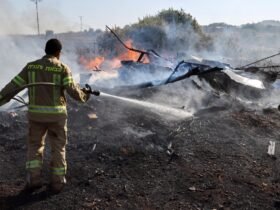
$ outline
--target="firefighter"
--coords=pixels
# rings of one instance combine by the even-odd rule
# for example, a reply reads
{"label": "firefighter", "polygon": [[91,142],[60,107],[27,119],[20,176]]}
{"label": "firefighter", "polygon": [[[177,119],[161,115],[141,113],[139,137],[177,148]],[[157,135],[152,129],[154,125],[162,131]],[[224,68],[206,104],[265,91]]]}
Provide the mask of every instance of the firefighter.
{"label": "firefighter", "polygon": [[79,85],[74,82],[70,68],[59,60],[62,48],[61,42],[57,39],[51,39],[46,42],[45,49],[46,55],[35,61],[28,63],[19,74],[12,79],[0,92],[0,105],[7,103],[21,90],[24,85],[40,83],[52,83],[52,85],[36,85],[28,87],[28,94],[29,98],[28,111],[29,129],[26,166],[27,174],[25,191],[31,192],[43,186],[41,177],[42,171],[43,156],[46,134],[49,137],[51,149],[51,157],[50,168],[51,174],[50,185],[50,190],[54,193],[58,193],[62,190],[66,183],[66,172],[67,168],[66,159],[65,148],[67,141],[67,116],[65,91],[74,99],[81,102],[85,102],[89,99],[90,95],[85,89],[81,89]]}

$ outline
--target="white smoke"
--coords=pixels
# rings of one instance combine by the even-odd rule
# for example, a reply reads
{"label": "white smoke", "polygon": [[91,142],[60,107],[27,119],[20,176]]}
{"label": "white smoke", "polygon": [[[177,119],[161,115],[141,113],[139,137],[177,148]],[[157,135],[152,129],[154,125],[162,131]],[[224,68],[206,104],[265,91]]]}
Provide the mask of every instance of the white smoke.
{"label": "white smoke", "polygon": [[[1,18],[0,26],[1,28],[0,35],[23,34],[38,34],[35,4],[33,2],[26,0],[26,7],[19,9],[14,6],[9,0],[0,0],[0,20]],[[52,5],[47,2],[49,1],[43,1],[38,4],[39,18],[40,34],[44,34],[48,30],[52,30],[58,33],[69,31],[75,31],[79,30],[79,24],[69,22],[65,16],[60,12],[56,5]]]}
{"label": "white smoke", "polygon": [[31,31],[30,24],[28,24],[29,20],[26,24],[26,21],[25,23],[26,17],[22,12],[22,14],[18,14],[16,9],[13,6],[8,0],[1,0],[0,5],[0,17],[1,21],[0,24],[1,30],[0,34],[4,35],[11,34],[26,33]]}
{"label": "white smoke", "polygon": [[38,56],[41,56],[44,48],[42,47],[44,46],[42,41],[37,39],[24,37],[21,38],[13,36],[0,36],[0,43],[1,47],[0,54],[1,58],[0,60],[1,72],[0,83],[0,87],[3,88],[4,84],[8,82],[17,74],[21,71],[21,69],[25,66],[27,62],[38,58]]}
{"label": "white smoke", "polygon": [[[264,27],[260,28],[257,26],[251,29],[247,29],[246,27],[242,26],[229,26],[225,25],[217,26],[214,25],[205,27],[206,32],[213,38],[214,47],[212,55],[217,55],[217,58],[224,59],[221,61],[230,63],[233,67],[239,67],[262,58],[275,54],[280,51],[280,42],[277,38],[277,30],[280,30],[280,23],[277,29],[277,28],[269,30]],[[274,58],[273,57],[274,61],[279,63],[280,59],[280,56]],[[214,58],[214,57],[210,55],[208,56]]]}

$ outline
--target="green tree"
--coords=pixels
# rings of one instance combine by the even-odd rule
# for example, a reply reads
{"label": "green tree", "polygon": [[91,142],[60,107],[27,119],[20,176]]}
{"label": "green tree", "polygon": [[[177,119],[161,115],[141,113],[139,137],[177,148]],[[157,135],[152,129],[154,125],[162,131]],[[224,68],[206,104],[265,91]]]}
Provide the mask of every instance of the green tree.
{"label": "green tree", "polygon": [[[140,49],[153,49],[159,52],[162,50],[172,53],[176,53],[181,51],[196,50],[204,50],[211,49],[212,45],[212,39],[203,32],[202,28],[195,19],[191,15],[184,12],[184,10],[175,10],[171,8],[169,9],[160,11],[158,14],[153,16],[149,15],[139,19],[137,23],[125,26],[124,28],[119,28],[117,27],[113,29],[123,41],[129,39],[133,39],[133,47]],[[99,44],[99,47],[105,50],[110,49],[110,52],[118,52],[118,46],[122,46],[108,31],[98,40]]]}

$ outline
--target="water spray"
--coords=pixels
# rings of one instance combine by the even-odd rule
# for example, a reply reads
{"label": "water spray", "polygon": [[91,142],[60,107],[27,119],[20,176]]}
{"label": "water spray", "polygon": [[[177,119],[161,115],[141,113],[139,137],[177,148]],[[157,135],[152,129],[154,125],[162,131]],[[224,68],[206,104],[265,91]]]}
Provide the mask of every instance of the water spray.
{"label": "water spray", "polygon": [[192,113],[188,112],[184,110],[177,109],[161,105],[145,101],[123,97],[118,96],[105,93],[98,90],[93,90],[90,85],[86,84],[84,89],[82,90],[90,94],[97,96],[102,95],[100,96],[108,97],[123,101],[130,103],[137,104],[135,105],[143,106],[152,110],[154,110],[159,113],[162,114],[169,116],[173,116],[177,118],[177,119],[188,118],[192,116]]}
{"label": "water spray", "polygon": [[192,113],[185,110],[178,109],[162,105],[140,100],[123,97],[118,96],[109,94],[102,92],[101,91],[100,96],[101,96],[113,98],[119,100],[126,102],[131,103],[148,108],[155,111],[160,114],[166,116],[172,117],[176,117],[176,119],[181,119],[188,118],[193,116]]}

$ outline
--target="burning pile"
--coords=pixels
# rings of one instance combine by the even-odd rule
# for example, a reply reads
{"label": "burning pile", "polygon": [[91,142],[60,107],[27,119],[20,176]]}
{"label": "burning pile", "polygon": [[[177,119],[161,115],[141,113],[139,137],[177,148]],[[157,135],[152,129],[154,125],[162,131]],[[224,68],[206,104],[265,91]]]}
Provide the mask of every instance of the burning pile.
{"label": "burning pile", "polygon": [[[105,69],[110,70],[120,68],[122,64],[120,63],[123,61],[137,61],[139,57],[139,53],[131,50],[127,51],[128,50],[123,51],[123,49],[117,49],[116,55],[117,56],[110,59],[109,61],[108,56],[108,55],[92,57],[87,57],[83,55],[81,55],[79,59],[79,63],[84,66],[86,70],[96,70]],[[133,42],[131,39],[124,42],[124,43],[128,48],[132,48],[133,44]],[[148,63],[149,61],[147,57],[145,57],[140,61],[143,63]]]}
{"label": "burning pile", "polygon": [[[203,89],[207,91],[217,91],[221,93],[225,93],[237,98],[256,99],[262,98],[265,95],[270,95],[270,91],[275,87],[274,83],[279,81],[277,79],[278,72],[265,72],[258,68],[254,71],[250,71],[251,65],[272,57],[272,56],[262,59],[241,68],[234,69],[231,65],[225,63],[193,57],[185,61],[182,61],[175,65],[171,60],[163,57],[153,50],[141,50],[133,48],[133,41],[130,39],[124,42],[119,37],[116,33],[107,26],[108,29],[121,44],[122,48],[117,48],[118,55],[108,61],[108,55],[98,56],[92,59],[88,59],[84,56],[80,56],[80,63],[84,65],[85,69],[99,71],[94,73],[80,75],[80,83],[92,83],[96,86],[101,87],[128,88],[144,88],[168,84],[187,79],[187,81],[192,83],[194,88]],[[105,69],[103,72],[101,69]]]}

